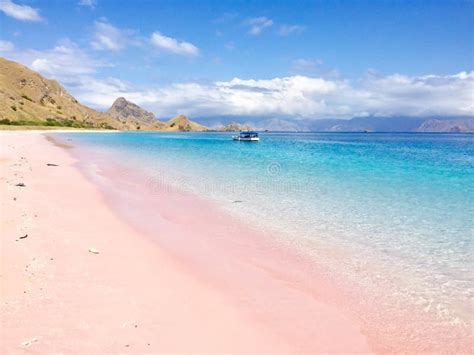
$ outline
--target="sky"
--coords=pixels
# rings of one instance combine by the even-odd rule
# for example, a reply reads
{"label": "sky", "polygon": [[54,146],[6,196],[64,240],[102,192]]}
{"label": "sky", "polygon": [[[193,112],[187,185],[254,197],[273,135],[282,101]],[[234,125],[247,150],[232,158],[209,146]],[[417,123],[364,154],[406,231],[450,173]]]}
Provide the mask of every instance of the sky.
{"label": "sky", "polygon": [[155,113],[159,119],[183,113],[195,118],[234,117],[253,119],[292,119],[349,118],[359,116],[474,116],[474,1],[412,1],[364,0],[328,1],[238,1],[82,0],[0,0],[0,56],[20,62],[49,78],[56,79],[84,104],[105,111],[117,97],[122,96]]}

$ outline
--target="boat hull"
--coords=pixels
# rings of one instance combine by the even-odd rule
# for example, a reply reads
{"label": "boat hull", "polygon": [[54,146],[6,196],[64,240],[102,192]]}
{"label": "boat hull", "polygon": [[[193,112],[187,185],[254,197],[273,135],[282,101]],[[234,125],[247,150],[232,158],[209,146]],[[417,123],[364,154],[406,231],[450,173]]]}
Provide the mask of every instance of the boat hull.
{"label": "boat hull", "polygon": [[244,138],[240,137],[233,137],[233,140],[238,141],[259,141],[259,137]]}

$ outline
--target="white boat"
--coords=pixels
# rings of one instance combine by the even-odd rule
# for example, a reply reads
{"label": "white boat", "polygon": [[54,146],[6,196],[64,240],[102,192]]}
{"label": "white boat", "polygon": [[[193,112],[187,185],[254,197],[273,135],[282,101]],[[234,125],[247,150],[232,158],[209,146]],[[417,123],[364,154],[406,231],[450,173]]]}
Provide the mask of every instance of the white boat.
{"label": "white boat", "polygon": [[244,132],[240,132],[239,135],[235,135],[233,136],[233,140],[238,141],[259,141],[259,136],[257,132],[251,131],[242,131]]}

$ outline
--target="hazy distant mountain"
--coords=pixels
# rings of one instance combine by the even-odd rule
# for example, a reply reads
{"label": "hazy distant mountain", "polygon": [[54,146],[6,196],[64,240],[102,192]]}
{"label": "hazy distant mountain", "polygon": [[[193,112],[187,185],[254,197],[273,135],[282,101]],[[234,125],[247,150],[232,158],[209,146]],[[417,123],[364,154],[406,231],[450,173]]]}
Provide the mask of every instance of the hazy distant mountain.
{"label": "hazy distant mountain", "polygon": [[397,117],[356,117],[348,120],[340,119],[288,120],[278,119],[264,120],[259,127],[262,130],[277,131],[309,131],[332,132],[474,132],[474,117],[452,118],[437,119],[427,118],[401,117]]}
{"label": "hazy distant mountain", "polygon": [[250,125],[248,124],[243,124],[234,122],[232,122],[218,128],[218,130],[223,131],[247,131],[255,129]]}
{"label": "hazy distant mountain", "polygon": [[280,131],[295,132],[303,130],[308,130],[304,127],[302,127],[297,123],[298,122],[281,119],[275,118],[268,121],[264,122],[260,129],[262,130],[275,131]]}
{"label": "hazy distant mountain", "polygon": [[416,130],[419,132],[474,132],[474,119],[457,119],[443,120],[431,119],[423,122]]}
{"label": "hazy distant mountain", "polygon": [[361,132],[365,131],[384,132],[392,132],[396,131],[401,132],[406,132],[416,130],[425,119],[421,118],[403,117],[356,117],[349,120],[321,120],[322,122],[315,120],[309,128],[311,130],[315,130],[339,132]]}

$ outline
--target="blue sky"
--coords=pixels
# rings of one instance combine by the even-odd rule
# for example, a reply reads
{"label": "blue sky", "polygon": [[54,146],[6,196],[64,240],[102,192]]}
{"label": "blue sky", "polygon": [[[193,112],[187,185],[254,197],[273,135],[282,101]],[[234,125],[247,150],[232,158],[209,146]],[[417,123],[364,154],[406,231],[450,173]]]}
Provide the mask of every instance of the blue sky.
{"label": "blue sky", "polygon": [[[160,117],[182,112],[196,116],[251,116],[281,118],[295,117],[308,119],[373,115],[472,115],[472,103],[474,48],[474,1],[148,1],[102,0],[0,0],[0,55],[23,63],[47,76],[58,80],[84,103],[103,110],[112,103],[115,95],[124,96],[153,111]],[[446,95],[445,103],[438,101]]]}

